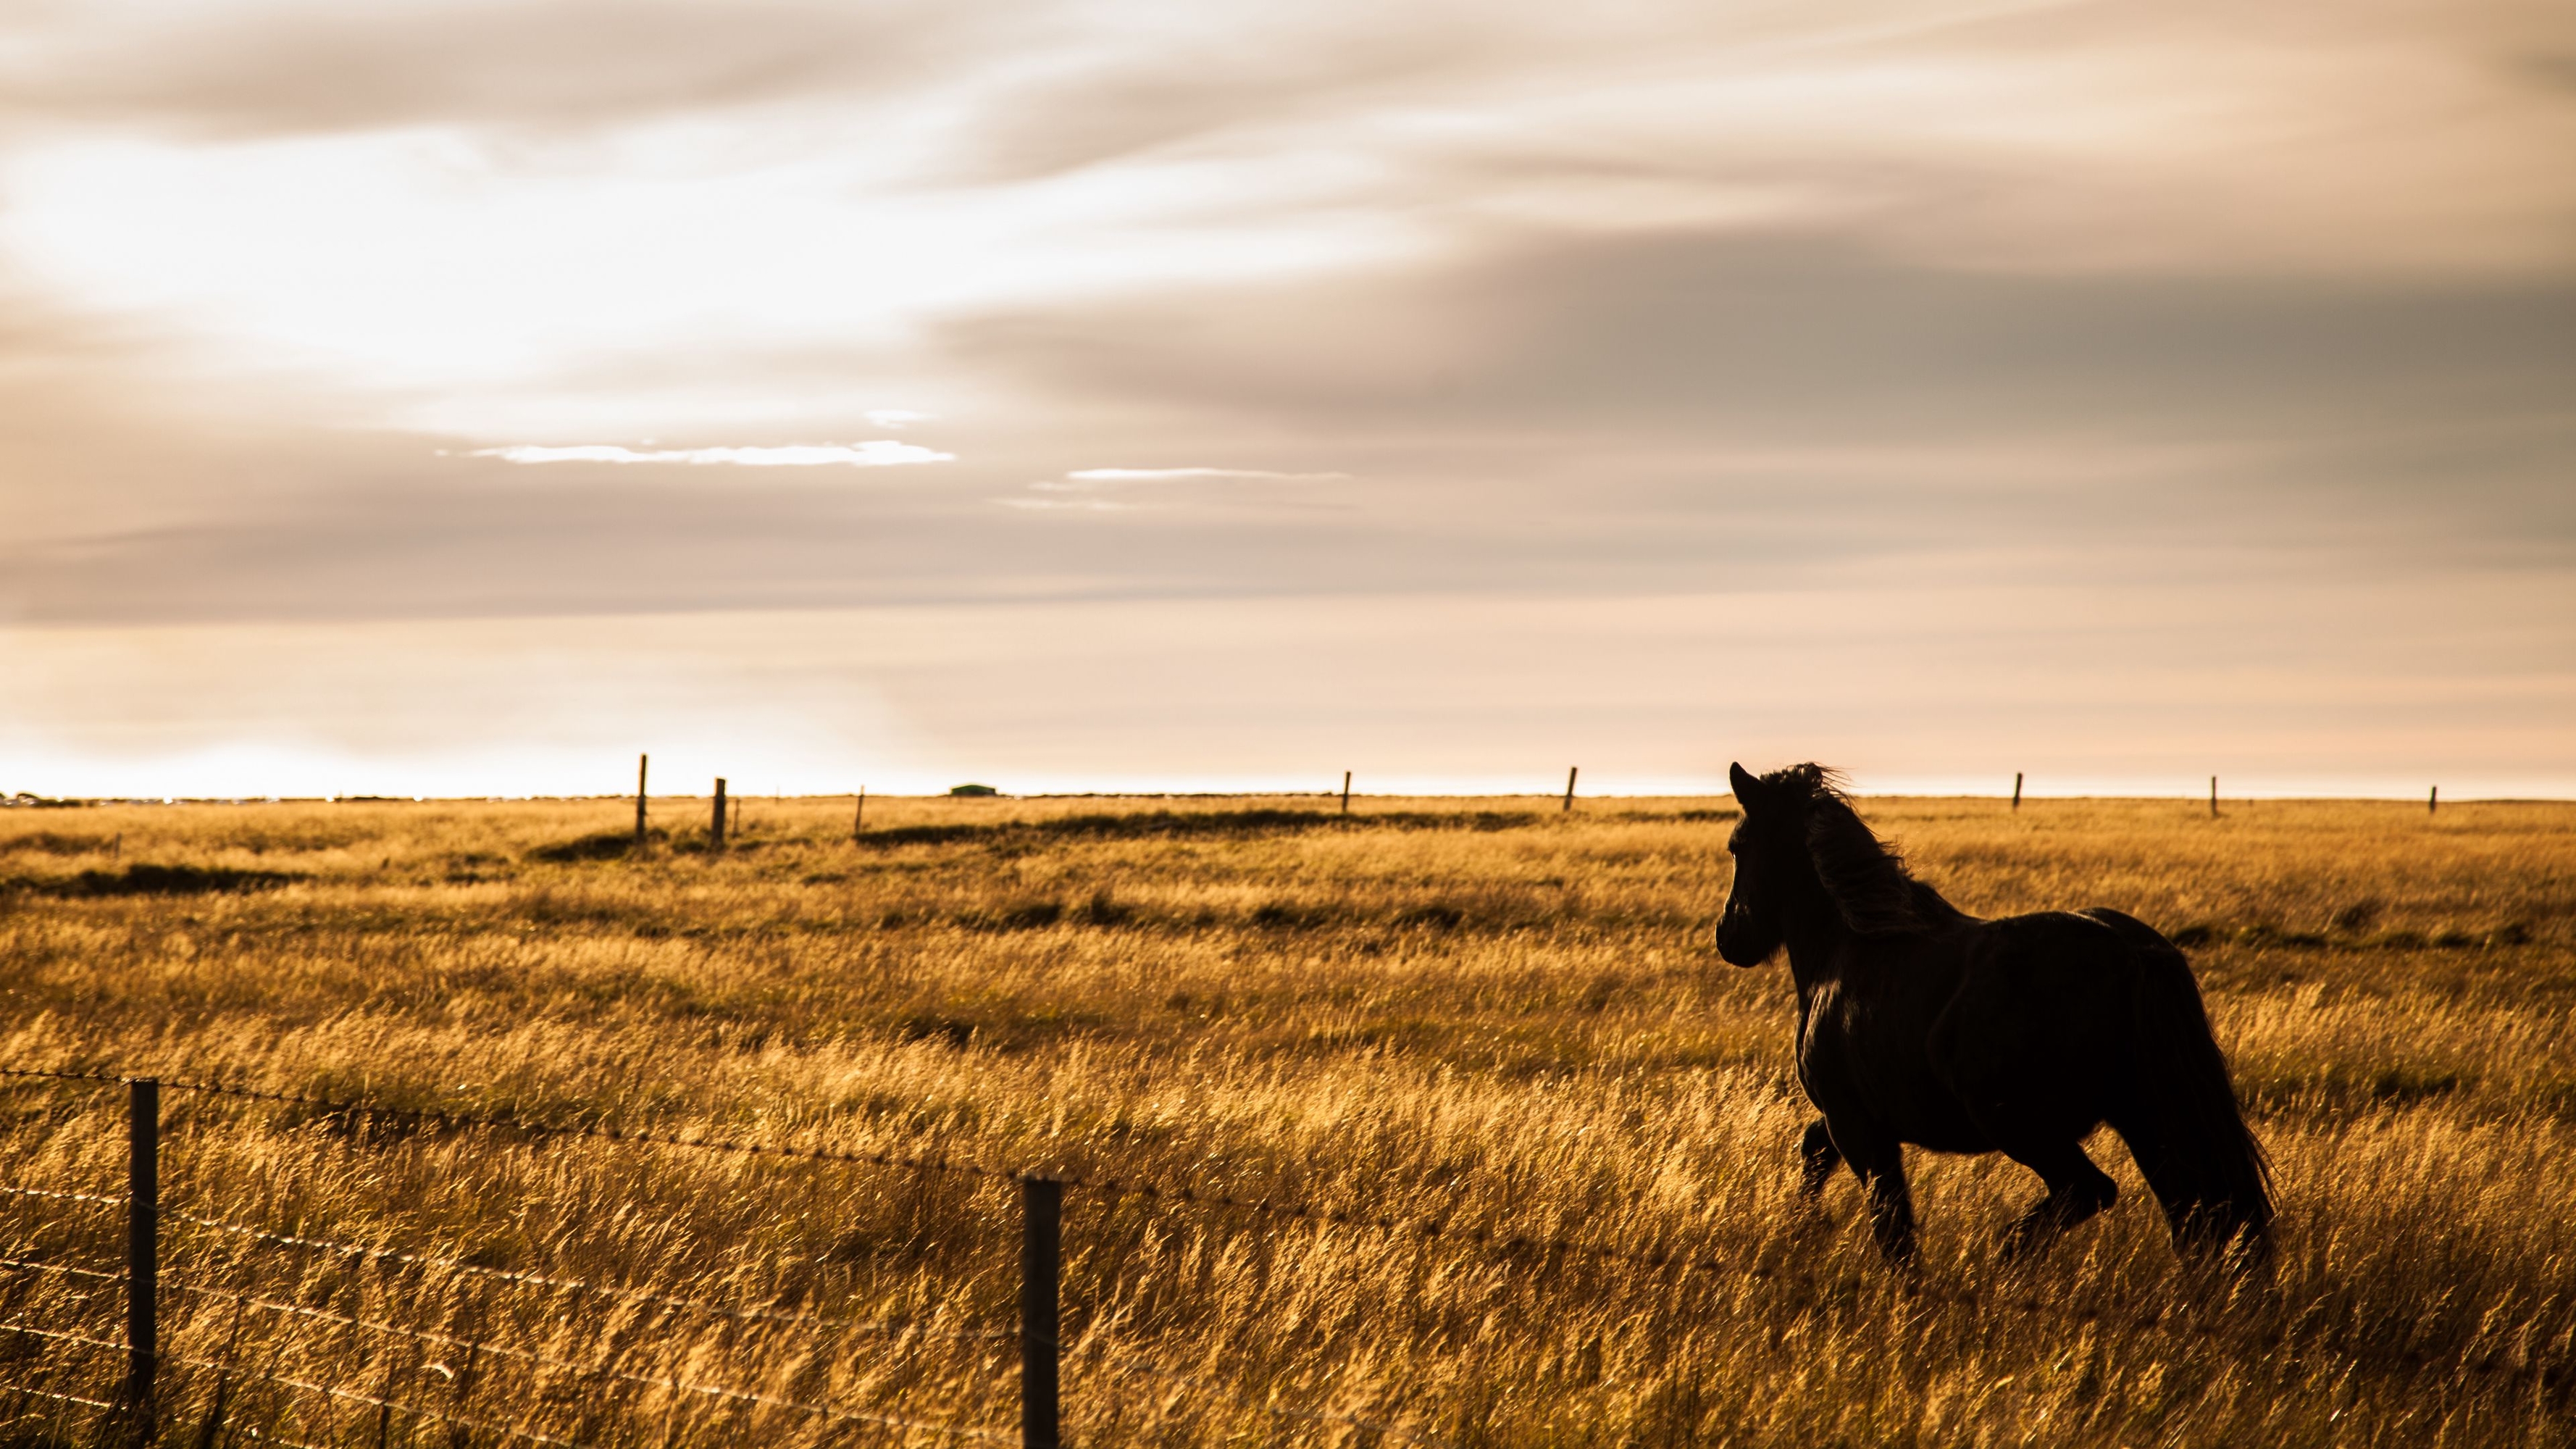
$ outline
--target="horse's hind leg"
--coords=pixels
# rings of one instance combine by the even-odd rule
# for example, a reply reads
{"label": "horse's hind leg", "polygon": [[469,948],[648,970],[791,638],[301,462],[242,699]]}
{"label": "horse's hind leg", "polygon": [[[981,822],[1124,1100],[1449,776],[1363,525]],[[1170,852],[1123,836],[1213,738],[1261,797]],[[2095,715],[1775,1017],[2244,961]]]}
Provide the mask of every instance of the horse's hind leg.
{"label": "horse's hind leg", "polygon": [[1818,1203],[1833,1171],[1843,1160],[1841,1152],[1835,1145],[1827,1124],[1820,1116],[1808,1125],[1802,1137],[1799,1150],[1802,1166],[1800,1196],[1812,1206]]}
{"label": "horse's hind leg", "polygon": [[[2224,1195],[2212,1192],[2190,1157],[2175,1150],[2133,1111],[2113,1117],[2111,1124],[2126,1141],[2150,1190],[2158,1197],[2168,1221],[2177,1250],[2187,1257],[2217,1258],[2238,1241],[2243,1229],[2229,1220]],[[2248,1250],[2258,1259],[2265,1249],[2260,1236],[2245,1243]]]}
{"label": "horse's hind leg", "polygon": [[2047,1196],[2027,1210],[2010,1228],[2005,1247],[2008,1256],[2019,1257],[2045,1247],[2063,1233],[2114,1204],[2117,1196],[2116,1184],[2093,1163],[2076,1140],[2045,1144],[2013,1144],[2003,1147],[2008,1156],[2039,1174],[2047,1186]]}

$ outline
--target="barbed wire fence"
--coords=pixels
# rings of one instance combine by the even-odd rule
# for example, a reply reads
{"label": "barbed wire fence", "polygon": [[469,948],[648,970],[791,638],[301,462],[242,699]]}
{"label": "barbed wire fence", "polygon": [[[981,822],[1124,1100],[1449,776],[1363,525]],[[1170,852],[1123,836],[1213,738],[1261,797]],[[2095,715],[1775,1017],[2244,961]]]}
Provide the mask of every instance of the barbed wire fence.
{"label": "barbed wire fence", "polygon": [[[1365,1219],[1307,1207],[1125,1180],[1002,1168],[946,1158],[804,1147],[345,1100],[181,1078],[135,1077],[107,1071],[0,1066],[0,1078],[126,1089],[127,1183],[123,1194],[0,1183],[0,1198],[122,1215],[124,1232],[122,1268],[0,1254],[0,1274],[47,1275],[122,1296],[123,1338],[45,1327],[18,1316],[0,1322],[0,1334],[123,1359],[112,1387],[88,1394],[26,1384],[0,1385],[0,1402],[13,1395],[100,1415],[110,1432],[145,1441],[158,1430],[166,1369],[206,1370],[217,1376],[209,1425],[221,1422],[226,1398],[245,1384],[260,1384],[377,1412],[379,1443],[394,1416],[514,1442],[560,1445],[582,1442],[462,1409],[475,1363],[507,1359],[550,1374],[805,1415],[830,1426],[864,1426],[964,1440],[1016,1440],[1027,1449],[1056,1449],[1062,1442],[1062,1365],[1068,1354],[1101,1367],[1108,1378],[1155,1380],[1247,1411],[1358,1431],[1386,1442],[1444,1446],[1427,1432],[1336,1411],[1258,1400],[1155,1364],[1096,1338],[1066,1344],[1062,1339],[1063,1203],[1067,1188],[1324,1223],[1401,1227],[1395,1219]],[[1019,1323],[1015,1329],[950,1327],[924,1318],[862,1319],[672,1295],[653,1289],[473,1263],[454,1256],[294,1233],[169,1207],[161,1199],[161,1097],[167,1091],[299,1107],[348,1119],[381,1118],[448,1130],[500,1130],[540,1139],[587,1139],[732,1154],[859,1165],[1015,1185],[1021,1217]],[[933,1338],[1019,1352],[1019,1433],[818,1403],[670,1373],[646,1373],[614,1356],[587,1362],[461,1334],[418,1328],[164,1272],[162,1234],[177,1223],[267,1250],[437,1271],[509,1290],[625,1302],[663,1312],[910,1341]],[[466,1363],[443,1403],[384,1387],[376,1393],[245,1363],[235,1351],[246,1314],[292,1319],[431,1347]],[[176,1294],[231,1304],[235,1342],[220,1359],[170,1352],[162,1342],[163,1301]]]}

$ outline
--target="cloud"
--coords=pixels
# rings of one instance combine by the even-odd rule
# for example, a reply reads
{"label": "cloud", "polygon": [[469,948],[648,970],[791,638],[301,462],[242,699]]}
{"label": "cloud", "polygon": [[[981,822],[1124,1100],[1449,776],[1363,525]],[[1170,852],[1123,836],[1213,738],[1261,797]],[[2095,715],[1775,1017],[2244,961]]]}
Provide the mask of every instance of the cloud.
{"label": "cloud", "polygon": [[[1739,451],[1750,442],[1846,443],[2035,437],[2206,438],[2310,444],[2410,428],[2520,429],[2567,417],[2576,388],[2576,277],[2390,277],[2026,272],[1925,263],[1827,231],[1753,235],[1714,228],[1640,237],[1542,238],[1441,269],[1221,288],[959,319],[945,334],[951,356],[983,375],[1016,374],[1031,394],[1107,408],[1158,404],[1291,436],[1332,436],[1344,453],[1389,441],[1485,460],[1497,448],[1519,455],[1509,474],[1525,477],[1565,453],[1621,454],[1645,444]],[[1141,476],[1169,470],[1115,469],[1068,475]]]}
{"label": "cloud", "polygon": [[641,450],[602,444],[563,446],[519,445],[479,450],[473,456],[498,458],[513,464],[566,463],[725,465],[760,467],[832,466],[879,467],[954,461],[955,455],[893,440],[875,440],[845,445],[748,446]]}
{"label": "cloud", "polygon": [[[1724,647],[1640,646],[1617,676],[1730,682],[1673,704],[1674,740],[1769,716],[1734,701],[1774,622],[1834,618],[1812,677],[1872,683],[1931,659],[2010,716],[2061,696],[2060,665],[2129,659],[2136,641],[2269,680],[2324,652],[2384,661],[2370,694],[2298,675],[2345,715],[2401,693],[2465,720],[2489,708],[2440,684],[2455,654],[2538,700],[2567,689],[2576,461],[2576,104],[2564,17],[2526,0],[2399,0],[2265,15],[2202,0],[2146,8],[1988,0],[1820,0],[1805,6],[1235,6],[811,0],[94,1],[29,8],[0,60],[0,619],[66,625],[987,607],[998,637],[1080,600],[1121,622],[1155,619],[1268,665],[1208,620],[1231,599],[1352,618],[1351,667],[1410,681],[1439,649],[1394,639],[1453,599],[1513,599],[1535,620],[1611,594],[1662,593],[1728,621]],[[1142,752],[1288,717],[1271,699],[1220,709],[1199,666],[1147,648],[1115,685],[1075,675],[1049,700]],[[2212,759],[2235,728],[2223,677],[2105,683],[2104,718],[2198,721]],[[2029,580],[2008,619],[2084,620],[2051,649],[1974,653],[1995,625],[1953,583]],[[1549,656],[1479,601],[1455,625],[1523,721],[1553,708],[1493,661]],[[1024,675],[983,667],[941,722],[1028,733]],[[768,469],[602,495],[598,468],[505,469],[550,462]],[[817,487],[820,468],[936,463],[939,487]],[[795,446],[664,447],[656,438],[876,439]],[[201,715],[181,688],[126,707],[138,719]],[[1952,713],[1948,749],[1971,749],[1987,717]],[[1857,583],[1883,591],[1873,608],[1825,608]],[[1781,713],[1780,749],[1820,721]],[[1603,634],[1643,639],[1641,607]]]}

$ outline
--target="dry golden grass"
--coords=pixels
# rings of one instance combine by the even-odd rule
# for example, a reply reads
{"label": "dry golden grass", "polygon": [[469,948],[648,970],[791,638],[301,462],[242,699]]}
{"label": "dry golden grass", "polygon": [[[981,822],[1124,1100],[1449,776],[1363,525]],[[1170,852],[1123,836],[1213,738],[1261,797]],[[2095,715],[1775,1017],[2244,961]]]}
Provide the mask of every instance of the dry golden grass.
{"label": "dry golden grass", "polygon": [[[1996,1231],[2037,1189],[2010,1163],[1916,1156],[1925,1263],[1911,1284],[1877,1265],[1848,1178],[1812,1222],[1792,1202],[1793,1139],[1808,1115],[1789,1072],[1790,991],[1782,968],[1735,972],[1706,943],[1726,886],[1724,801],[1360,801],[1347,825],[1306,801],[870,801],[870,843],[847,841],[847,802],[749,802],[750,835],[721,856],[693,848],[702,802],[658,802],[673,835],[640,860],[576,844],[632,818],[618,802],[119,807],[0,816],[0,1063],[116,1068],[346,1098],[1149,1181],[1725,1263],[1672,1271],[1084,1192],[1067,1195],[1067,1430],[1074,1443],[1824,1444],[2566,1444],[2576,1432],[2576,923],[2576,806],[2243,803],[2215,823],[2181,802],[1866,801],[1927,877],[1980,913],[2110,903],[2185,939],[2283,1184],[2282,1254],[2269,1284],[2227,1286],[2183,1274],[2116,1138],[2095,1143],[2124,1200],[2035,1267],[1999,1267]],[[450,1131],[171,1092],[164,1194],[184,1212],[630,1289],[616,1298],[256,1243],[180,1220],[166,1230],[170,1352],[242,1367],[225,1391],[225,1442],[437,1443],[415,1406],[591,1444],[943,1440],[942,1436],[698,1392],[717,1385],[857,1413],[1011,1430],[1017,1203],[1009,1183],[478,1129]],[[117,1093],[25,1082],[0,1087],[0,1184],[115,1192],[125,1150]],[[114,1265],[115,1214],[49,1199],[0,1198],[9,1257]],[[119,1300],[63,1275],[0,1271],[0,1320],[114,1338]],[[0,1383],[91,1396],[114,1381],[112,1353],[0,1332]],[[0,1390],[10,1443],[91,1442],[94,1412]],[[219,1376],[169,1376],[170,1441],[199,1443]],[[644,1293],[814,1314],[840,1326],[736,1320],[658,1305]],[[194,880],[137,865],[253,873]]]}

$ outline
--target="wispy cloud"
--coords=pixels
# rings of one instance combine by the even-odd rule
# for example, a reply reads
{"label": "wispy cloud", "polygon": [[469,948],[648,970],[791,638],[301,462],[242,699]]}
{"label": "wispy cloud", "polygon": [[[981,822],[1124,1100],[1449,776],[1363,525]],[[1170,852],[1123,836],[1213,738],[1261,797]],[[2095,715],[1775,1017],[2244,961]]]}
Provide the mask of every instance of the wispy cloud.
{"label": "wispy cloud", "polygon": [[1018,509],[1097,512],[1130,511],[1156,506],[1101,497],[1103,493],[1127,488],[1195,484],[1262,483],[1302,483],[1346,479],[1350,474],[1330,471],[1305,472],[1202,466],[1159,468],[1108,467],[1073,470],[1058,478],[1031,482],[1028,491],[1041,495],[1077,495],[1072,497],[1016,496],[991,499],[994,503]]}
{"label": "wispy cloud", "polygon": [[883,428],[896,429],[918,422],[930,420],[934,414],[906,409],[870,409],[863,414],[872,425]]}
{"label": "wispy cloud", "polygon": [[1088,492],[1127,486],[1228,480],[1303,482],[1338,480],[1351,476],[1340,472],[1300,472],[1212,467],[1185,467],[1150,469],[1114,468],[1075,469],[1060,480],[1039,481],[1030,485],[1032,489],[1045,492]]}
{"label": "wispy cloud", "polygon": [[1002,506],[1030,510],[1107,512],[1108,511],[1133,511],[1139,505],[1096,498],[1069,498],[1006,497],[990,500]]}
{"label": "wispy cloud", "polygon": [[519,445],[479,450],[473,456],[493,457],[515,464],[570,463],[721,465],[763,467],[834,466],[878,467],[953,461],[955,455],[894,440],[873,440],[850,444],[720,447],[689,449],[639,449],[603,444],[561,446]]}

